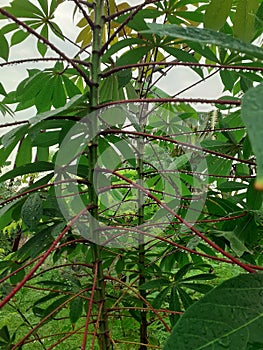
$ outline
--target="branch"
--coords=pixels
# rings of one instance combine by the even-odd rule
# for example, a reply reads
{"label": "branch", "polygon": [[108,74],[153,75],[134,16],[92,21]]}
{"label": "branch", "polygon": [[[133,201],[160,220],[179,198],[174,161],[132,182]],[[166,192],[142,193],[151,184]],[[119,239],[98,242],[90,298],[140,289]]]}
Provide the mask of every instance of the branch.
{"label": "branch", "polygon": [[143,98],[131,99],[123,100],[111,101],[100,104],[96,107],[98,109],[114,105],[129,103],[182,103],[192,103],[211,104],[218,104],[223,105],[240,106],[242,101],[238,100],[227,100],[211,99],[189,98],[174,98],[170,97],[172,98]]}
{"label": "branch", "polygon": [[84,17],[90,26],[92,30],[93,28],[94,30],[94,24],[90,18],[87,13],[83,8],[80,3],[81,2],[77,0],[73,0],[73,1],[82,13]]}
{"label": "branch", "polygon": [[181,62],[175,61],[167,62],[159,61],[155,61],[153,62],[146,62],[142,63],[128,64],[124,66],[119,66],[111,69],[106,72],[101,74],[101,77],[105,78],[106,77],[110,76],[110,75],[125,69],[132,68],[137,68],[147,66],[156,66],[154,65],[163,66],[185,66],[193,68],[203,68],[201,67],[208,68],[226,69],[231,70],[239,70],[256,71],[263,72],[263,67],[255,67],[239,65],[227,65],[209,64],[194,62]]}
{"label": "branch", "polygon": [[222,153],[215,151],[203,148],[199,146],[184,142],[176,140],[174,140],[166,136],[150,134],[143,132],[134,131],[130,131],[115,129],[110,129],[99,132],[101,135],[114,134],[118,134],[118,133],[131,135],[160,140],[176,144],[189,148],[193,149],[210,154],[223,158],[232,160],[233,161],[237,161],[241,163],[252,165],[256,165],[253,161],[240,159],[233,156]]}

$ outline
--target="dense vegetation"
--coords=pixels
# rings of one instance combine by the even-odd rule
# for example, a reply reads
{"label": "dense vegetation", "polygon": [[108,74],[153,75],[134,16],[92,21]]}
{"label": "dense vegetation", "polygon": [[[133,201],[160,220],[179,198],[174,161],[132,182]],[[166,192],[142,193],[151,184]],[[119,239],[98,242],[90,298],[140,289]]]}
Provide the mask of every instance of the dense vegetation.
{"label": "dense vegetation", "polygon": [[[263,23],[263,2],[259,0],[146,0],[134,6],[112,0],[71,0],[72,22],[66,25],[74,27],[76,38],[69,38],[55,20],[67,2],[62,0],[12,0],[8,6],[0,8],[0,68],[3,72],[13,64],[27,66],[27,76],[9,91],[0,83],[1,102],[0,177],[1,200],[0,207],[0,349],[163,349],[251,349],[263,349],[262,319],[263,315],[262,195],[263,181],[262,125],[263,109],[263,51],[260,46]],[[224,86],[221,97],[213,100],[206,97],[192,98],[182,97],[182,93],[210,79],[216,73]],[[159,82],[175,71],[182,80],[179,66],[188,67],[194,74],[195,83],[178,92],[175,81],[172,94],[160,88]],[[25,49],[18,60],[10,60],[10,53],[18,51],[29,42],[36,47],[39,57],[26,56]],[[16,112],[27,111],[32,118],[17,119]],[[14,119],[7,123],[8,115]]]}

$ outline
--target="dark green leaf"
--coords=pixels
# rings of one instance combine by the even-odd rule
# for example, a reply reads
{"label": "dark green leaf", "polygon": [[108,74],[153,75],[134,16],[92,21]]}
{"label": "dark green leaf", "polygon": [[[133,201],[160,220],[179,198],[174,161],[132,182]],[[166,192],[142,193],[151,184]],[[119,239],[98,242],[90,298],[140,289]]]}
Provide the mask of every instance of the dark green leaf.
{"label": "dark green leaf", "polygon": [[58,108],[64,106],[66,103],[66,95],[63,83],[62,77],[60,76],[61,75],[57,76],[54,82],[55,85],[54,90],[53,96],[52,103],[55,108]]}
{"label": "dark green leaf", "polygon": [[[179,299],[177,287],[175,286],[173,286],[171,290],[171,293],[169,303],[169,309],[172,311],[181,311],[181,304]],[[180,317],[180,314],[172,314],[169,316],[170,322],[172,327],[174,327]]]}
{"label": "dark green leaf", "polygon": [[231,349],[247,349],[248,342],[257,342],[263,344],[263,334],[261,330],[263,318],[263,305],[262,301],[263,287],[263,274],[251,274],[249,275],[241,275],[226,281],[208,293],[200,300],[187,309],[174,328],[170,337],[165,345],[164,350],[172,350],[176,349],[185,350],[191,350],[212,349],[216,350],[228,348]]}
{"label": "dark green leaf", "polygon": [[2,58],[6,61],[8,60],[9,54],[9,45],[5,37],[1,31],[0,29],[0,41],[1,45],[0,56]]}
{"label": "dark green leaf", "polygon": [[27,199],[23,205],[21,212],[21,216],[24,223],[29,229],[34,229],[37,225],[43,213],[42,201],[38,193],[32,193]]}
{"label": "dark green leaf", "polygon": [[39,162],[32,163],[30,164],[26,164],[16,168],[6,173],[0,177],[0,182],[1,182],[14,178],[14,177],[32,173],[39,172],[49,171],[54,170],[54,164],[46,162],[39,161]]}
{"label": "dark green leaf", "polygon": [[4,326],[0,329],[0,337],[5,343],[9,343],[10,341],[10,336],[9,331],[7,326],[6,325]]}
{"label": "dark green leaf", "polygon": [[159,288],[163,286],[167,286],[172,283],[168,280],[163,278],[158,278],[160,279],[157,279],[145,282],[144,284],[140,286],[140,289],[144,290],[151,289]]}
{"label": "dark green leaf", "polygon": [[31,33],[27,32],[23,31],[24,30],[19,30],[17,31],[13,34],[13,35],[11,39],[11,45],[13,46],[18,44],[25,40],[29,35]]}
{"label": "dark green leaf", "polygon": [[192,283],[182,282],[181,285],[183,287],[185,287],[204,294],[210,291],[213,287],[209,285],[197,283]]}
{"label": "dark green leaf", "polygon": [[[25,270],[23,269],[17,272],[17,273],[10,277],[10,281],[12,284],[16,284],[18,283],[24,278],[25,274]],[[10,272],[12,272],[16,270],[21,267],[21,264],[14,263],[12,266],[12,268]]]}
{"label": "dark green leaf", "polygon": [[263,49],[257,46],[249,44],[233,38],[229,35],[220,32],[216,32],[208,29],[204,29],[192,27],[187,27],[185,28],[174,25],[164,24],[164,25],[153,23],[147,24],[150,29],[145,33],[151,33],[160,35],[162,37],[166,35],[175,38],[179,38],[187,40],[191,40],[194,42],[206,44],[213,44],[220,47],[224,47],[238,52],[242,52],[247,54],[255,58],[263,59]]}
{"label": "dark green leaf", "polygon": [[163,289],[155,298],[152,303],[152,306],[156,309],[162,308],[161,307],[161,306],[164,302],[168,293],[172,286],[172,283],[171,285]]}
{"label": "dark green leaf", "polygon": [[142,47],[133,48],[135,49],[125,52],[116,62],[116,66],[123,66],[129,64],[133,64],[139,62],[142,57],[152,48],[148,46],[140,46]]}
{"label": "dark green leaf", "polygon": [[182,302],[183,306],[185,310],[191,305],[192,305],[193,301],[189,294],[181,288],[177,288],[179,296]]}
{"label": "dark green leaf", "polygon": [[74,324],[76,323],[81,316],[82,314],[83,306],[83,302],[82,298],[78,297],[75,297],[70,303],[70,311],[69,315],[71,323]]}

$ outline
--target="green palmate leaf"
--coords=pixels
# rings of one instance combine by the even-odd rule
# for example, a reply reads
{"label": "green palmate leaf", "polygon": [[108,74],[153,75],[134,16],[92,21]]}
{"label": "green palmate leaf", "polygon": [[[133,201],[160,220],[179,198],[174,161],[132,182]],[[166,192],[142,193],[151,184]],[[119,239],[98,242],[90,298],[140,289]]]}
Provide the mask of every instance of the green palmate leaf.
{"label": "green palmate leaf", "polygon": [[105,63],[112,55],[116,53],[120,50],[126,47],[133,45],[145,44],[145,41],[141,39],[137,38],[129,38],[119,41],[113,45],[107,50],[102,58],[102,61]]}
{"label": "green palmate leaf", "polygon": [[263,135],[262,123],[263,113],[263,99],[259,97],[263,95],[263,83],[253,88],[249,89],[245,94],[243,98],[241,112],[241,116],[246,126],[249,138],[257,160],[257,178],[255,182],[255,187],[260,190],[263,190],[263,149],[262,145]]}
{"label": "green palmate leaf", "polygon": [[1,31],[0,29],[0,57],[7,61],[9,56],[9,45],[5,37]]}
{"label": "green palmate leaf", "polygon": [[54,78],[52,77],[50,77],[45,83],[37,96],[36,95],[35,103],[38,113],[44,112],[50,109],[52,104],[52,97],[54,89]]}
{"label": "green palmate leaf", "polygon": [[231,9],[233,1],[234,0],[220,0],[222,1],[215,0],[211,0],[210,4],[207,7],[204,18],[204,26],[207,28],[214,29],[212,30],[217,30],[221,29],[224,25],[228,16],[229,16]]}
{"label": "green palmate leaf", "polygon": [[29,121],[31,125],[34,125],[48,118],[58,116],[63,114],[65,115],[66,113],[71,111],[82,102],[85,100],[85,95],[76,95],[65,105],[62,107],[49,111],[42,113],[41,113],[30,119],[30,121]]}
{"label": "green palmate leaf", "polygon": [[75,97],[75,96],[80,94],[80,91],[78,87],[67,77],[63,75],[62,76],[62,77],[67,94],[67,95],[70,99]]}
{"label": "green palmate leaf", "polygon": [[37,17],[43,18],[44,16],[43,12],[37,7],[34,5],[28,0],[14,0],[11,4],[10,12],[14,15],[21,18],[21,17],[32,18],[39,18]]}
{"label": "green palmate leaf", "polygon": [[43,11],[47,16],[48,14],[48,1],[46,0],[38,0],[39,3]]}
{"label": "green palmate leaf", "polygon": [[261,330],[263,318],[263,305],[262,301],[263,287],[263,274],[253,274],[249,275],[242,275],[226,281],[207,294],[200,300],[187,309],[174,328],[170,337],[165,345],[164,350],[172,350],[176,349],[185,350],[208,350],[212,349],[216,350],[231,349],[248,349],[249,343],[258,343],[263,347],[263,334]]}
{"label": "green palmate leaf", "polygon": [[258,0],[239,0],[237,6],[236,14],[235,15],[233,25],[233,32],[236,37],[245,41],[249,41],[254,38],[255,28],[255,20],[256,16],[255,15],[258,9],[260,4]]}
{"label": "green palmate leaf", "polygon": [[241,41],[223,33],[213,31],[213,30],[190,27],[183,28],[176,25],[150,23],[152,24],[148,24],[149,30],[143,32],[149,33],[156,34],[162,37],[164,36],[168,36],[172,38],[179,38],[203,44],[212,44],[221,47],[227,48],[234,51],[239,52],[245,53],[255,58],[263,59],[263,49],[254,45],[247,43]]}
{"label": "green palmate leaf", "polygon": [[35,194],[30,195],[25,202],[22,207],[21,214],[22,219],[25,225],[30,229],[32,229],[36,227],[43,213],[42,201],[38,193],[33,193]]}
{"label": "green palmate leaf", "polygon": [[56,131],[51,131],[43,132],[39,134],[33,139],[32,144],[33,146],[48,147],[57,144],[59,141],[60,130],[54,130]]}

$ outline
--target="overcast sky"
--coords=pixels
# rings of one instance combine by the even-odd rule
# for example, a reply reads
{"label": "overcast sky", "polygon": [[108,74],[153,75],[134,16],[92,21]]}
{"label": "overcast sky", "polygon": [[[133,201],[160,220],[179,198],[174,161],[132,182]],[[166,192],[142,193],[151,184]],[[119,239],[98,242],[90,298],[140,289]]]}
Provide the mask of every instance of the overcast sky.
{"label": "overcast sky", "polygon": [[[159,87],[171,94],[175,94],[183,89],[199,80],[201,78],[189,68],[175,67],[159,82]],[[45,67],[44,63],[38,64],[26,64],[10,66],[11,67],[0,68],[0,79],[7,91],[11,91],[15,89],[19,82],[27,76],[26,69],[29,68],[36,68]],[[222,86],[217,76],[213,77],[182,94],[180,97],[185,97],[200,98],[204,97],[209,98],[217,98],[221,96]],[[72,23],[72,8],[74,7],[73,3],[67,1],[59,6],[56,16],[56,21],[63,30],[66,35],[74,40],[76,37],[78,32],[73,24],[71,27],[68,23]],[[30,38],[21,44],[15,46],[11,51],[10,60],[28,57],[28,58],[39,57],[39,55],[36,49],[35,39]],[[69,56],[73,56],[76,51],[72,45],[56,40],[56,42],[60,48],[65,50]],[[22,111],[16,114],[16,119],[24,119],[33,116],[29,111]],[[1,124],[11,120],[7,118],[0,115],[0,120]],[[142,3],[142,1],[136,0],[129,0],[128,2],[132,5]],[[1,6],[5,6],[11,2],[8,0],[1,0]],[[211,109],[211,107],[202,105],[197,108],[203,110]],[[54,55],[49,49],[49,56]],[[0,22],[0,28],[3,24],[3,21]]]}

